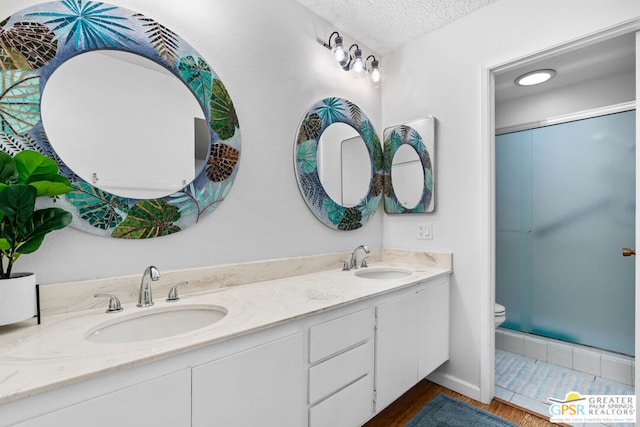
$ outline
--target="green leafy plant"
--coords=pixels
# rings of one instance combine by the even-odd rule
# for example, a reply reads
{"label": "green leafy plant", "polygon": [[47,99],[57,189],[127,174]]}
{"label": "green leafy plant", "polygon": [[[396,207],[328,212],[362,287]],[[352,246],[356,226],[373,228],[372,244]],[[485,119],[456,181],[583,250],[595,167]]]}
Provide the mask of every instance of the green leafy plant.
{"label": "green leafy plant", "polygon": [[55,161],[35,151],[25,150],[13,157],[0,150],[0,279],[10,279],[13,265],[21,255],[35,252],[41,245],[46,234],[52,231],[61,229],[70,224],[73,216],[62,208],[50,207],[36,210],[36,201],[38,197],[53,197],[71,192],[70,181],[58,173],[58,167]]}

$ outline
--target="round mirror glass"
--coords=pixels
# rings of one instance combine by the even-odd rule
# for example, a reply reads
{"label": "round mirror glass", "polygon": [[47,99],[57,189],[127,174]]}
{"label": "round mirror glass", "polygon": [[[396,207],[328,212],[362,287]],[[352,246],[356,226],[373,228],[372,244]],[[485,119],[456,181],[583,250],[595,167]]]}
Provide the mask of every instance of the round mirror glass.
{"label": "round mirror glass", "polygon": [[99,50],[82,53],[70,59],[58,67],[49,78],[42,93],[41,110],[43,126],[55,151],[76,174],[96,187],[119,196],[141,199],[149,199],[166,196],[183,188],[199,174],[206,161],[210,142],[209,128],[199,102],[183,82],[161,65],[134,53],[111,50]]}
{"label": "round mirror glass", "polygon": [[368,150],[361,136],[349,125],[342,123],[334,123],[325,129],[320,137],[317,154],[318,162],[318,174],[321,182],[327,193],[335,202],[345,207],[353,207],[360,203],[367,195],[371,179],[371,163]]}
{"label": "round mirror glass", "polygon": [[414,209],[420,201],[422,196],[424,183],[424,173],[422,163],[419,156],[414,147],[405,143],[398,148],[392,159],[391,174],[393,189],[400,205],[408,209]]}

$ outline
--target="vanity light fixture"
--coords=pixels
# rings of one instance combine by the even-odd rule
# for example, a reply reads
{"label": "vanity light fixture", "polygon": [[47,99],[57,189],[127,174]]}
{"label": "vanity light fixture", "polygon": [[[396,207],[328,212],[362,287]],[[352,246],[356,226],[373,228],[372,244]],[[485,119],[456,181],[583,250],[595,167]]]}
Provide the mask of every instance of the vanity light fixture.
{"label": "vanity light fixture", "polygon": [[[348,50],[344,48],[343,39],[337,31],[331,33],[327,43],[323,43],[323,46],[330,50],[333,57],[345,71],[352,71],[358,74],[363,74],[368,73],[375,84],[381,81],[381,73],[379,67],[379,62],[374,55],[369,55],[365,61],[363,58],[363,53],[358,44],[352,44]],[[372,58],[370,65],[368,60]]]}
{"label": "vanity light fixture", "polygon": [[[362,57],[362,51],[357,44],[353,44],[349,49],[350,57],[349,69],[357,73],[362,73],[365,69],[364,63]],[[351,53],[353,47],[356,48],[352,56]]]}
{"label": "vanity light fixture", "polygon": [[375,57],[374,55],[369,55],[364,63],[368,63],[369,59],[373,58],[369,67],[366,67],[370,74],[371,80],[375,83],[376,83],[380,82],[381,78],[381,73],[379,69],[379,62]]}
{"label": "vanity light fixture", "polygon": [[[331,50],[332,55],[339,64],[343,67],[347,65],[349,61],[349,56],[343,45],[343,39],[336,30],[330,35],[328,43],[324,44],[324,46]],[[334,43],[332,46],[331,40],[335,36]]]}
{"label": "vanity light fixture", "polygon": [[551,79],[556,75],[556,71],[551,69],[541,69],[526,73],[520,76],[515,79],[515,84],[519,86],[531,86],[540,84],[545,82]]}

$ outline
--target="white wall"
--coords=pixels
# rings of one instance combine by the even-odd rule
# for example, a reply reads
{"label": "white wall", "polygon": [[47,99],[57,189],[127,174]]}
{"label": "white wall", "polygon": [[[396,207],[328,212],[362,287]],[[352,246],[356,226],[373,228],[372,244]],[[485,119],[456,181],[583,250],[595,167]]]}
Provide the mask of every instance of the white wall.
{"label": "white wall", "polygon": [[[239,174],[228,196],[218,209],[195,226],[171,236],[148,240],[132,241],[98,237],[69,228],[51,234],[46,238],[41,250],[18,261],[17,270],[36,271],[40,284],[141,273],[148,264],[154,264],[162,271],[246,261],[350,250],[363,243],[373,247],[381,247],[381,211],[359,230],[344,232],[331,230],[315,218],[300,195],[293,170],[293,147],[299,124],[306,110],[314,103],[327,96],[341,96],[359,105],[380,133],[380,92],[365,79],[357,79],[337,66],[318,39],[326,40],[334,28],[292,0],[216,0],[192,0],[185,2],[146,0],[120,0],[112,2],[155,19],[178,34],[203,55],[223,81],[231,96],[239,117],[242,135],[242,150]],[[0,14],[3,18],[23,8],[40,3],[36,0],[1,0]]]}
{"label": "white wall", "polygon": [[[452,283],[452,317],[451,360],[446,364],[440,377],[449,386],[475,398],[489,399],[493,385],[493,322],[491,272],[491,146],[490,129],[486,125],[492,113],[486,94],[488,83],[487,69],[576,39],[640,16],[640,2],[633,0],[594,1],[566,0],[559,2],[552,0],[502,0],[412,42],[383,58],[385,78],[382,96],[383,128],[427,115],[434,115],[438,121],[436,143],[437,194],[435,214],[427,216],[384,216],[384,247],[424,250],[450,251],[454,253],[454,275]],[[416,240],[418,222],[433,222],[433,240]]]}
{"label": "white wall", "polygon": [[496,129],[529,123],[579,112],[631,101],[635,100],[635,74],[633,69],[627,72],[610,75],[573,85],[567,86],[533,95],[496,103],[495,118]]}

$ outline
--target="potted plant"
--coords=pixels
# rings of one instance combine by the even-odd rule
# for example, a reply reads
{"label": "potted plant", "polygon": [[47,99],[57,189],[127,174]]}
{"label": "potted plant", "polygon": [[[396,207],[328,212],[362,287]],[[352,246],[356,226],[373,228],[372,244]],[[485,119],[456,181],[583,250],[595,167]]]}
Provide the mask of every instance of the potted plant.
{"label": "potted plant", "polygon": [[0,325],[18,322],[34,316],[36,312],[36,279],[33,273],[13,273],[13,265],[21,255],[35,252],[40,247],[46,234],[52,231],[64,228],[71,222],[73,216],[62,208],[52,207],[36,209],[36,200],[40,197],[54,197],[71,191],[70,181],[58,173],[58,167],[55,161],[35,151],[25,150],[12,157],[0,150]]}

